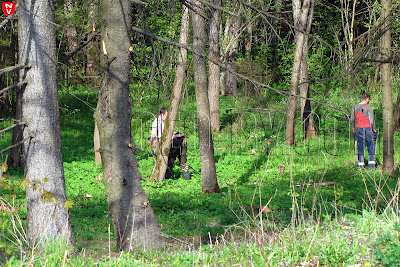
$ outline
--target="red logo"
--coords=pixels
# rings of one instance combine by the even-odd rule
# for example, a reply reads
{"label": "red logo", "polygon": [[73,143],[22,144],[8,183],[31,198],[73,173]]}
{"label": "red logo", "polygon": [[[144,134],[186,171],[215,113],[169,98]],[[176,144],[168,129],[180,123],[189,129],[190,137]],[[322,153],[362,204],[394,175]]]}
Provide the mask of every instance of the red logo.
{"label": "red logo", "polygon": [[4,13],[8,16],[12,15],[14,13],[16,6],[14,2],[3,2],[2,5],[2,9]]}

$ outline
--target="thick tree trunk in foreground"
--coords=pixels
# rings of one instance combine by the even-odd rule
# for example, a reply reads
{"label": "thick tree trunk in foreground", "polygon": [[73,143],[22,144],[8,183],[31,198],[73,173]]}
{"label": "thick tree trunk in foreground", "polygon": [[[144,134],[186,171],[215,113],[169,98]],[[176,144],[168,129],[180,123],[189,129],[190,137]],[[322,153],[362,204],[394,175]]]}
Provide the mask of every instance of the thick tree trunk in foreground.
{"label": "thick tree trunk in foreground", "polygon": [[27,86],[23,88],[22,103],[22,119],[26,124],[24,131],[24,147],[25,169],[25,179],[30,182],[26,192],[27,204],[28,236],[31,241],[41,243],[48,239],[64,239],[74,245],[68,210],[63,207],[66,200],[66,192],[61,149],[60,126],[57,85],[56,80],[57,76],[56,35],[54,23],[54,1],[42,0],[32,1],[22,0],[18,11],[19,19],[18,27],[19,31],[19,48],[20,64],[29,66],[31,68],[20,71],[20,81],[27,81]]}
{"label": "thick tree trunk in foreground", "polygon": [[195,86],[197,113],[199,140],[199,146],[201,161],[202,193],[219,193],[220,189],[217,181],[214,151],[210,120],[210,113],[207,83],[206,61],[204,57],[198,56],[206,52],[206,39],[205,20],[202,16],[203,8],[203,4],[195,0],[196,4],[192,13],[193,37],[193,50],[197,53],[193,55],[193,67]]}
{"label": "thick tree trunk in foreground", "polygon": [[[220,111],[219,107],[220,91],[220,66],[210,61],[209,64],[209,81],[208,88],[210,108],[211,124],[211,130],[214,132],[220,132]],[[215,9],[211,9],[211,17],[209,31],[209,58],[215,61],[219,62],[220,60],[219,37],[220,25],[220,11]],[[213,3],[218,6],[222,5],[220,0],[214,0]]]}
{"label": "thick tree trunk in foreground", "polygon": [[[393,105],[391,83],[391,63],[383,63],[381,68],[382,90],[382,94],[383,138],[383,171],[388,172],[392,172],[394,167],[394,155],[393,132]],[[386,20],[382,23],[385,30],[386,30],[382,37],[381,42],[381,51],[385,58],[391,58],[391,37],[390,22],[389,15],[390,17],[391,0],[381,0],[382,9],[381,10],[381,20]]]}
{"label": "thick tree trunk in foreground", "polygon": [[[181,95],[182,88],[185,77],[185,72],[187,60],[187,49],[181,48],[178,53],[178,62],[176,70],[175,80],[173,89],[172,93],[171,102],[170,106],[168,110],[168,116],[165,122],[164,130],[162,135],[161,146],[159,146],[159,149],[155,167],[152,176],[152,180],[163,181],[167,169],[168,157],[169,153],[174,129],[176,122]],[[180,38],[179,43],[185,45],[187,44],[189,29],[189,10],[184,4],[183,6],[182,16],[181,23]]]}
{"label": "thick tree trunk in foreground", "polygon": [[300,0],[292,0],[293,6],[293,14],[296,28],[300,29],[303,31],[296,30],[296,46],[293,66],[290,93],[293,95],[289,97],[287,117],[286,130],[286,145],[293,145],[295,142],[295,120],[297,105],[297,97],[299,89],[300,69],[302,59],[303,55],[303,49],[305,38],[305,32],[306,26],[311,0],[305,0],[301,8]]}
{"label": "thick tree trunk in foreground", "polygon": [[131,4],[131,0],[123,0],[116,2],[112,0],[102,0],[103,25],[101,42],[103,47],[102,67],[105,71],[103,75],[103,83],[100,89],[99,99],[95,117],[99,128],[103,174],[103,181],[105,185],[108,203],[117,239],[117,247],[122,250],[133,251],[137,246],[146,249],[160,247],[164,245],[161,235],[160,226],[146,196],[143,191],[140,181],[141,175],[138,169],[138,164],[134,153],[135,145],[132,139],[131,130],[131,98],[129,92],[130,62],[130,54]]}

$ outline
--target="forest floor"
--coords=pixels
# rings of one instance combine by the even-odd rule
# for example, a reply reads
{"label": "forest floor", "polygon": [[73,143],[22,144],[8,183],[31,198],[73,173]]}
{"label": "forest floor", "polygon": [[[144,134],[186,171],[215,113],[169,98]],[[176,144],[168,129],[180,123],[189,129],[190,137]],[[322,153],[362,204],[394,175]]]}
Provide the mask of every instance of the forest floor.
{"label": "forest floor", "polygon": [[[137,106],[133,108],[132,125],[134,141],[144,150],[135,152],[142,176],[148,179],[141,184],[161,225],[163,234],[170,245],[165,251],[138,251],[130,254],[119,252],[115,248],[113,228],[110,220],[104,187],[101,181],[101,168],[94,163],[93,142],[93,110],[95,95],[78,92],[70,92],[91,105],[82,104],[76,97],[62,96],[61,118],[63,156],[68,198],[75,202],[70,212],[78,253],[66,260],[64,252],[56,247],[25,254],[21,252],[27,244],[20,244],[7,233],[8,225],[3,223],[1,236],[0,259],[10,266],[25,266],[32,262],[38,265],[59,265],[67,262],[74,266],[185,266],[189,265],[200,266],[319,266],[366,266],[383,264],[395,266],[400,263],[400,221],[398,205],[398,164],[392,176],[381,173],[381,165],[375,170],[354,168],[354,141],[349,131],[347,118],[329,113],[316,115],[317,138],[303,141],[300,122],[296,131],[296,146],[285,146],[285,102],[280,102],[256,104],[225,97],[221,98],[221,132],[213,134],[217,173],[221,194],[201,195],[200,158],[197,137],[195,103],[191,100],[182,103],[175,130],[183,133],[188,141],[188,162],[191,167],[192,180],[183,180],[178,163],[174,168],[173,177],[160,183],[149,180],[155,161],[147,142],[152,120],[159,107]],[[26,208],[24,191],[17,186],[23,175],[22,170],[9,170],[16,186],[1,190],[2,200],[13,204],[20,218],[24,218]],[[377,160],[382,163],[381,136],[377,142]],[[10,143],[11,136],[2,134],[0,141],[2,147]],[[395,134],[395,149],[400,147],[400,138]],[[260,212],[260,207],[268,206],[268,212]],[[395,163],[400,162],[399,153],[395,154]],[[6,223],[10,222],[3,213],[2,220]],[[12,122],[2,121],[2,127]]]}

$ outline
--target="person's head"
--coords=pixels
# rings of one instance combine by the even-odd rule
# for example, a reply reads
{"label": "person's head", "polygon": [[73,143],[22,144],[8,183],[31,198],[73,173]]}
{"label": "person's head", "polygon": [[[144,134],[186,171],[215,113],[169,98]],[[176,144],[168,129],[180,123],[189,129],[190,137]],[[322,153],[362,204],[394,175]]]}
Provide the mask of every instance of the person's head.
{"label": "person's head", "polygon": [[160,111],[160,116],[162,120],[165,120],[167,118],[168,110],[167,108],[161,108]]}
{"label": "person's head", "polygon": [[362,100],[363,102],[368,104],[370,100],[370,95],[367,93],[363,92],[362,96]]}

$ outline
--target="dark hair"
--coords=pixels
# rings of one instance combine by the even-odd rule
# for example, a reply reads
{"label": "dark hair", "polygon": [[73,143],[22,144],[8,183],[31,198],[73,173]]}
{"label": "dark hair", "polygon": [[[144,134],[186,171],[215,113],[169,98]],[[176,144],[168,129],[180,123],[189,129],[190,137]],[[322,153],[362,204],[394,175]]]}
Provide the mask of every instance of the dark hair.
{"label": "dark hair", "polygon": [[161,108],[160,110],[160,114],[165,114],[168,110],[168,109],[164,107],[165,108]]}
{"label": "dark hair", "polygon": [[362,100],[370,99],[370,95],[368,93],[364,92],[362,94]]}

